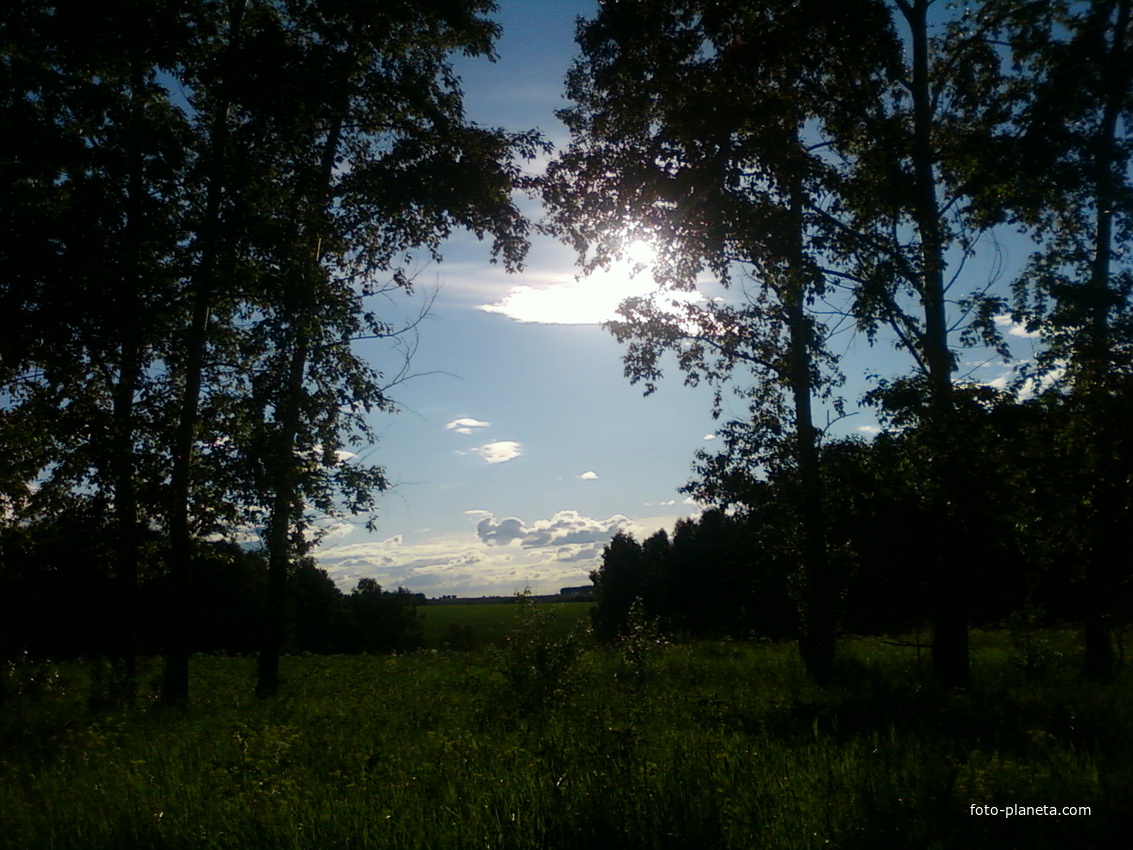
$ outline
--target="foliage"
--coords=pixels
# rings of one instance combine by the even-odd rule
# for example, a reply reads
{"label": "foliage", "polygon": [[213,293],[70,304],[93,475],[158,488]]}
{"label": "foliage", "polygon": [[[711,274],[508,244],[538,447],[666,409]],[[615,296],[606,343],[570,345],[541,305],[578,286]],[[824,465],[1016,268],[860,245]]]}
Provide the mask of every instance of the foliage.
{"label": "foliage", "polygon": [[518,605],[517,623],[500,654],[502,674],[507,687],[507,699],[521,715],[540,713],[566,700],[571,690],[574,666],[581,649],[581,637],[575,632],[563,637],[557,634],[553,624],[555,616],[552,610],[547,610],[533,599],[529,590],[516,594]]}
{"label": "foliage", "polygon": [[137,651],[139,581],[147,535],[160,530],[168,543],[167,700],[186,700],[192,561],[200,538],[263,528],[269,569],[262,618],[263,692],[273,691],[271,669],[282,646],[289,573],[316,533],[316,516],[364,514],[372,523],[376,492],[388,486],[382,468],[361,462],[356,447],[374,442],[369,415],[394,409],[387,392],[393,381],[359,357],[354,344],[359,338],[388,339],[400,332],[368,306],[373,295],[410,287],[415,254],[439,260],[441,243],[458,227],[491,240],[491,257],[515,271],[526,250],[527,224],[511,197],[528,183],[517,165],[544,147],[537,133],[509,133],[467,122],[451,55],[489,56],[498,31],[489,2],[327,5],[256,0],[102,4],[96,11],[22,0],[0,13],[0,111],[15,132],[0,151],[0,169],[14,190],[2,213],[11,236],[0,253],[1,303],[15,321],[0,353],[0,441],[14,461],[0,475],[5,521],[56,517],[75,493],[92,493],[112,510],[108,536],[120,603],[111,641],[129,666]]}

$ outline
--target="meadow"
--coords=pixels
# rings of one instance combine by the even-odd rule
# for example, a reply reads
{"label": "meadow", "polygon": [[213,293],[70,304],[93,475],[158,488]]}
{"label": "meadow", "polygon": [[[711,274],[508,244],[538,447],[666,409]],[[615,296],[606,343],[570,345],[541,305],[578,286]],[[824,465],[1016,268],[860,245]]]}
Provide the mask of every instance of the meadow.
{"label": "meadow", "polygon": [[[251,696],[254,660],[240,657],[194,657],[192,707],[172,710],[142,699],[135,708],[91,708],[101,682],[99,668],[84,664],[16,665],[5,672],[15,692],[0,709],[0,846],[7,848],[600,848],[1107,848],[1133,828],[1133,706],[1128,675],[1103,688],[1078,680],[1075,634],[1058,631],[987,631],[973,634],[976,684],[964,693],[938,691],[914,651],[873,638],[841,641],[838,681],[824,690],[807,683],[792,644],[717,642],[670,644],[643,624],[617,647],[599,647],[563,627],[561,606],[497,606],[511,609],[511,639],[472,652],[425,650],[404,656],[286,657],[284,695],[272,701]],[[971,805],[1090,806],[1090,815],[973,816]]]}
{"label": "meadow", "polygon": [[[517,610],[513,605],[493,603],[473,604],[428,605],[418,609],[423,625],[424,647],[434,649],[453,649],[478,648],[503,645],[516,624]],[[588,620],[589,612],[593,606],[591,602],[556,602],[546,607],[555,616],[547,618],[550,637],[561,640]]]}

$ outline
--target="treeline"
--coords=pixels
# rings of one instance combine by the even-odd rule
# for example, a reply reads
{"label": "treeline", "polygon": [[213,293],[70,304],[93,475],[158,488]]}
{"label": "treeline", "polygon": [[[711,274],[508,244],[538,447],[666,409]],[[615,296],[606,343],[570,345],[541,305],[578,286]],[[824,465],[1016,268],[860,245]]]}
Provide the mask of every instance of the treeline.
{"label": "treeline", "polygon": [[[948,557],[965,582],[957,591],[968,623],[985,627],[1020,621],[1032,625],[1084,625],[1099,619],[1110,634],[1133,625],[1133,549],[1127,541],[1133,523],[1133,440],[1126,424],[1133,418],[1133,382],[1127,381],[1108,400],[1105,411],[1082,411],[1073,397],[1052,394],[1022,402],[987,388],[963,394],[964,429],[956,434],[957,474],[966,484],[962,499],[948,507]],[[807,597],[798,568],[801,546],[796,471],[782,468],[765,478],[737,477],[732,480],[739,511],[708,510],[697,519],[679,521],[671,536],[662,529],[641,542],[621,533],[605,548],[601,567],[592,574],[596,600],[592,623],[599,638],[613,641],[633,627],[633,608],[671,634],[702,637],[797,639],[806,616]],[[820,455],[826,499],[823,531],[830,544],[837,594],[837,631],[846,634],[907,634],[924,628],[936,617],[935,578],[925,567],[937,543],[925,534],[936,510],[930,451],[935,435],[925,427],[912,426],[882,433],[871,441],[853,438],[829,442]],[[1100,420],[1117,424],[1108,437],[1104,470],[1090,459],[1095,447],[1081,423]],[[1112,668],[1115,656],[1085,660]],[[1107,554],[1095,559],[1094,546]]]}
{"label": "treeline", "polygon": [[[258,535],[268,571],[246,588],[258,594],[258,693],[276,694],[295,570],[328,516],[374,516],[376,494],[388,485],[382,468],[362,461],[358,450],[374,441],[369,415],[395,409],[387,390],[405,375],[402,362],[386,375],[356,352],[358,340],[392,340],[413,328],[378,314],[373,296],[412,290],[412,268],[441,257],[440,245],[456,229],[467,229],[490,242],[491,257],[514,271],[527,250],[527,223],[512,198],[527,183],[518,166],[542,147],[538,135],[490,129],[466,120],[451,56],[488,56],[498,33],[489,2],[286,3],[269,0],[111,1],[92,5],[16,0],[0,7],[0,154],[0,317],[0,524],[18,533],[28,523],[61,529],[94,504],[106,523],[82,539],[113,577],[97,640],[116,661],[124,695],[132,692],[137,654],[159,629],[166,662],[161,699],[185,703],[199,611],[188,604],[207,578],[225,582],[209,563],[246,558],[202,541]],[[59,564],[61,586],[89,581],[78,561]],[[0,573],[18,569],[6,554]],[[161,579],[146,574],[159,561]]]}
{"label": "treeline", "polygon": [[[187,590],[170,581],[163,541],[156,533],[147,539],[133,610],[125,609],[120,584],[113,572],[107,518],[89,506],[50,523],[34,523],[0,531],[0,658],[36,661],[78,658],[113,658],[117,649],[114,624],[124,616],[136,617],[135,632],[139,654],[160,655],[167,637],[164,615],[174,603],[187,609],[190,627],[185,637],[189,652],[253,654],[261,649],[270,570],[264,554],[226,542],[199,542],[193,555],[194,577]],[[424,597],[401,589],[387,593],[372,579],[362,578],[352,592],[345,595],[311,558],[302,558],[291,571],[282,650],[293,653],[381,653],[408,651],[421,646],[422,628],[416,611]]]}

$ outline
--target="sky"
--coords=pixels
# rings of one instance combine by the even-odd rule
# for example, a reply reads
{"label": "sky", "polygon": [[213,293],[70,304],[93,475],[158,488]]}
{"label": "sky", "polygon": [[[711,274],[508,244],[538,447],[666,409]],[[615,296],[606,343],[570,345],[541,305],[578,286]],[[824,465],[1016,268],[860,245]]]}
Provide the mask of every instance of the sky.
{"label": "sky", "polygon": [[[548,237],[533,236],[524,271],[513,275],[489,263],[489,247],[461,234],[444,246],[444,262],[418,268],[414,296],[390,295],[379,307],[392,319],[410,322],[428,305],[427,316],[399,342],[412,349],[408,378],[389,390],[401,412],[373,420],[380,440],[357,459],[384,466],[393,486],[381,497],[376,532],[366,532],[363,518],[322,522],[326,534],[313,554],[344,591],[370,576],[386,589],[401,587],[433,597],[557,592],[561,587],[587,584],[605,545],[618,530],[633,533],[640,539],[700,509],[677,489],[689,480],[696,450],[712,448],[717,424],[711,417],[711,390],[683,386],[680,373],[670,369],[656,393],[647,398],[622,375],[622,346],[600,327],[624,296],[650,290],[648,275],[631,276],[623,266],[577,281],[574,251]],[[513,130],[537,128],[561,150],[568,136],[553,112],[566,106],[563,81],[574,55],[575,17],[593,15],[597,2],[504,1],[495,17],[503,29],[496,62],[459,60],[467,116],[477,123]],[[849,331],[835,341],[848,380],[843,391],[853,415],[832,425],[831,435],[873,436],[880,428],[871,410],[856,409],[868,373],[901,374],[909,365],[883,341],[873,348]],[[405,366],[406,348],[366,343],[359,351],[391,380]],[[963,354],[964,373],[976,380],[1002,386],[1007,368],[978,351]],[[1010,340],[1026,349],[1031,342],[1005,317],[1001,320]],[[538,203],[526,200],[522,209],[534,220],[542,214]],[[971,271],[986,276],[1011,258]]]}

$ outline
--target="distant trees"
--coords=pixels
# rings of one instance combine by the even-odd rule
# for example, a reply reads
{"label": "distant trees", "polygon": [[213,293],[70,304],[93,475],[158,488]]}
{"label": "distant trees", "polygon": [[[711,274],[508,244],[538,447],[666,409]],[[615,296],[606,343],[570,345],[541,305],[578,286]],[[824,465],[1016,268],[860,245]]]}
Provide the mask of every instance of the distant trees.
{"label": "distant trees", "polygon": [[[968,460],[979,474],[969,498],[981,509],[966,512],[951,526],[952,544],[969,559],[971,623],[983,626],[1000,624],[1016,616],[1038,617],[1049,623],[1079,621],[1099,613],[1107,630],[1133,623],[1133,591],[1129,553],[1119,546],[1111,548],[1106,600],[1097,599],[1097,579],[1077,557],[1093,540],[1094,529],[1073,523],[1091,486],[1080,477],[1078,449],[1063,439],[1063,429],[1079,415],[1072,399],[1048,395],[1021,403],[989,389],[957,391],[957,414],[963,423]],[[797,633],[800,607],[807,599],[799,587],[793,546],[783,537],[784,517],[796,509],[797,499],[789,474],[772,474],[730,515],[715,509],[678,524],[671,538],[663,530],[640,542],[623,533],[613,538],[592,578],[595,588],[594,629],[600,640],[611,641],[624,634],[634,603],[672,635],[786,638]],[[923,489],[929,475],[926,444],[935,438],[928,424],[922,423],[866,441],[857,439],[829,440],[820,458],[827,493],[824,529],[841,576],[840,605],[844,631],[853,634],[907,634],[934,620],[937,579],[924,563],[933,557],[922,531]],[[1112,445],[1108,457],[1111,480],[1133,480],[1133,463],[1128,439]],[[1133,508],[1128,489],[1106,509],[1127,517]],[[1133,399],[1129,386],[1118,396],[1127,407]]]}
{"label": "distant trees", "polygon": [[[103,531],[109,520],[103,507],[78,502],[65,518],[0,530],[0,657],[9,660],[26,654],[31,660],[112,657],[118,635],[109,625],[125,614],[110,549],[114,541]],[[423,632],[416,610],[421,598],[404,590],[385,592],[371,579],[362,579],[353,593],[343,594],[323,570],[305,557],[290,577],[289,605],[281,649],[288,652],[345,653],[410,651],[420,646]],[[184,639],[189,652],[256,653],[261,645],[269,568],[265,555],[227,542],[196,543],[190,605],[196,615]],[[131,601],[137,615],[134,636],[139,653],[160,653],[166,637],[165,613],[173,602],[170,597],[184,592],[164,568],[165,545],[157,534],[149,534],[142,544],[137,597]]]}
{"label": "distant trees", "polygon": [[592,623],[597,639],[611,642],[626,632],[631,609],[639,602],[645,615],[656,619],[667,632],[680,635],[746,638],[760,636],[781,639],[796,636],[799,624],[798,607],[788,588],[789,577],[796,567],[789,552],[768,548],[770,530],[756,516],[732,517],[713,509],[698,519],[679,521],[671,539],[663,529],[640,543],[630,535],[620,532],[605,549],[600,567],[591,574],[596,605],[592,610]]}

